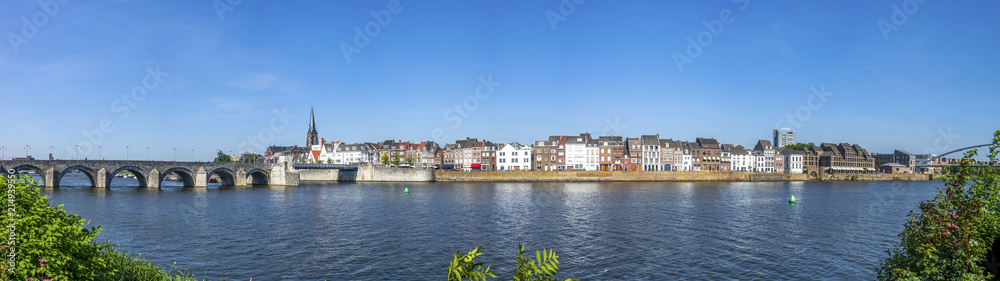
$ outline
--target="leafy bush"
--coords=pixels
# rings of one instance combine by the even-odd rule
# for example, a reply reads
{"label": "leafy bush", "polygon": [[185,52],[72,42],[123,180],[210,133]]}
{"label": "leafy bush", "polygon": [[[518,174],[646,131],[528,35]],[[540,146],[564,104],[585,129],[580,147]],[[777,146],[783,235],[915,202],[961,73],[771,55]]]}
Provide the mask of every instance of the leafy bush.
{"label": "leafy bush", "polygon": [[[901,241],[892,249],[886,251],[889,257],[881,262],[876,274],[880,280],[989,280],[997,276],[983,268],[987,261],[997,261],[997,257],[986,258],[991,246],[1000,235],[1000,190],[997,180],[1000,173],[997,167],[983,167],[975,180],[969,180],[970,169],[968,165],[977,154],[976,150],[968,151],[953,174],[945,176],[946,187],[933,199],[919,204],[919,213],[910,212],[908,221],[900,235]],[[993,145],[990,147],[989,162],[993,164],[1000,149],[1000,129],[994,135]]]}
{"label": "leafy bush", "polygon": [[[32,178],[21,174],[15,178],[0,177],[3,181],[8,193],[8,203],[10,203],[11,188],[13,189],[14,227],[5,226],[5,237],[15,237],[14,243],[5,240],[5,245],[14,248],[15,268],[8,268],[11,264],[5,264],[4,272],[8,278],[15,280],[25,280],[30,277],[39,280],[49,279],[60,280],[96,280],[99,276],[99,271],[107,266],[103,259],[95,258],[101,249],[88,243],[101,231],[98,227],[86,228],[85,220],[78,215],[67,213],[61,205],[50,207],[46,196],[41,196]],[[9,248],[5,248],[5,252],[9,254]]]}
{"label": "leafy bush", "polygon": [[[536,260],[523,257],[524,248],[519,242],[518,246],[519,250],[517,255],[514,259],[517,263],[517,269],[512,277],[512,281],[559,281],[554,277],[558,271],[558,258],[552,250],[536,250]],[[487,276],[497,278],[496,274],[490,272],[490,266],[482,267],[483,264],[474,262],[474,258],[480,255],[482,247],[478,247],[463,256],[459,250],[455,256],[448,269],[447,281],[460,281],[464,280],[477,281],[483,281],[487,280]],[[574,279],[564,279],[564,281],[574,281]]]}
{"label": "leafy bush", "polygon": [[[4,224],[4,238],[14,237],[14,244],[6,238],[0,248],[6,258],[0,267],[0,280],[64,280],[193,280],[187,272],[178,272],[174,277],[151,262],[118,251],[108,243],[100,244],[93,243],[93,239],[101,232],[99,227],[86,228],[87,222],[77,214],[71,214],[62,209],[63,205],[50,206],[47,196],[41,196],[36,184],[31,177],[22,175],[14,177],[0,176],[0,181],[8,194],[7,207],[13,202],[14,216],[13,229]],[[15,266],[10,268],[10,260],[15,261]],[[12,250],[14,257],[8,256]]]}

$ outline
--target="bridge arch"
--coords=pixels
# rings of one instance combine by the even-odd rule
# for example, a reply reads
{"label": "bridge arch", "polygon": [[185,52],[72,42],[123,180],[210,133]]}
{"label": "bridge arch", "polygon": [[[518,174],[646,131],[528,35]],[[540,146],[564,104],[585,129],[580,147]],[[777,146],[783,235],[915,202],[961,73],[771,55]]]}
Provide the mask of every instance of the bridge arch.
{"label": "bridge arch", "polygon": [[194,175],[196,174],[189,169],[181,167],[175,167],[166,170],[160,174],[158,182],[162,188],[162,183],[164,178],[169,174],[174,173],[178,175],[181,179],[184,184],[184,187],[195,187]]}
{"label": "bridge arch", "polygon": [[219,167],[221,168],[216,168],[212,170],[206,174],[206,182],[214,175],[218,175],[220,182],[222,186],[236,186],[236,173],[231,170],[231,169],[223,167]]}
{"label": "bridge arch", "polygon": [[269,173],[265,170],[258,168],[254,168],[247,172],[247,178],[248,182],[252,185],[269,185]]}
{"label": "bridge arch", "polygon": [[55,175],[54,183],[51,185],[57,187],[61,186],[61,182],[65,175],[73,171],[79,171],[86,175],[90,182],[90,187],[96,187],[98,186],[96,181],[97,177],[97,173],[90,168],[82,165],[73,165],[64,169]]}
{"label": "bridge arch", "polygon": [[119,167],[109,174],[106,180],[106,186],[110,187],[113,180],[118,173],[125,171],[129,172],[136,176],[137,181],[140,188],[144,188],[147,187],[147,180],[148,176],[144,170],[141,167],[129,165]]}
{"label": "bridge arch", "polygon": [[[37,182],[38,186],[46,186],[45,177],[44,173],[45,171],[38,166],[29,164],[12,164],[14,165],[9,165],[1,167],[3,171],[1,172],[5,175],[10,175],[6,173],[9,170],[14,170],[16,174],[16,172],[20,170],[32,170],[36,171],[39,175],[41,179]],[[55,182],[58,183],[58,181]]]}

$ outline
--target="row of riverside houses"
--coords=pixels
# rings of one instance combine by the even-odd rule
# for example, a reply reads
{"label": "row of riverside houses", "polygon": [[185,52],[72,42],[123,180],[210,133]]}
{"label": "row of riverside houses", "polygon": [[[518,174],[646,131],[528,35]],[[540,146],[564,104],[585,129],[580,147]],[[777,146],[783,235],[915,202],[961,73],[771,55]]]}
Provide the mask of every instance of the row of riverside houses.
{"label": "row of riverside houses", "polygon": [[500,144],[475,138],[467,138],[441,147],[433,141],[413,142],[389,140],[378,143],[361,143],[347,144],[337,141],[328,142],[321,138],[307,150],[275,146],[269,147],[265,155],[269,162],[293,162],[347,164],[380,164],[394,166],[472,171],[513,171],[528,170],[551,171],[722,171],[801,174],[811,169],[819,175],[846,173],[874,173],[874,158],[858,145],[825,143],[817,147],[808,147],[803,151],[774,147],[769,140],[759,140],[753,148],[730,144],[722,144],[713,138],[698,138],[693,142],[668,139],[661,139],[659,135],[644,135],[637,138],[626,138],[619,136],[601,136],[594,139],[588,132],[576,136],[560,135],[537,141],[530,146],[517,143]]}
{"label": "row of riverside houses", "polygon": [[[345,164],[377,164],[394,166],[472,171],[518,171],[527,170],[550,171],[721,171],[800,174],[805,173],[812,177],[828,174],[867,174],[881,172],[876,168],[876,157],[858,145],[846,143],[836,144],[826,143],[801,150],[785,149],[786,145],[795,144],[795,133],[788,129],[774,130],[774,144],[768,140],[760,140],[751,149],[741,145],[723,144],[713,138],[698,138],[694,141],[663,139],[658,135],[643,135],[637,138],[617,136],[601,136],[594,138],[587,132],[578,136],[558,135],[526,145],[515,142],[503,144],[469,137],[443,146],[431,141],[415,142],[391,140],[375,143],[346,143],[318,138],[314,115],[311,111],[309,128],[305,147],[293,146],[270,146],[265,153],[265,161],[273,163],[294,162]],[[890,159],[897,160],[905,158],[897,153]],[[886,156],[884,162],[890,162]]]}

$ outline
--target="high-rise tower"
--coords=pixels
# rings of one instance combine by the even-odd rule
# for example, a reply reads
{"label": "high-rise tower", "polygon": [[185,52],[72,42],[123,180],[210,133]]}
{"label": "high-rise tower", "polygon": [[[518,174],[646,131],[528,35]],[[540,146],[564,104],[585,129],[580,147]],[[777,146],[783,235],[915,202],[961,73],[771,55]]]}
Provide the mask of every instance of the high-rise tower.
{"label": "high-rise tower", "polygon": [[307,133],[306,147],[311,149],[312,145],[316,145],[320,144],[319,142],[318,133],[315,127],[315,123],[314,112],[313,108],[311,106],[310,115],[310,120],[309,129]]}

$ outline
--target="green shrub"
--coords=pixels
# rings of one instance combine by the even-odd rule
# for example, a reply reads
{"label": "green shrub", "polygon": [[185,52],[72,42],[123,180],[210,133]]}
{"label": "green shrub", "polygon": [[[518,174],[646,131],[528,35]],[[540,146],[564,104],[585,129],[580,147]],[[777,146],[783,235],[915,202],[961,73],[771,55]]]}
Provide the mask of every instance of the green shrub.
{"label": "green shrub", "polygon": [[[12,190],[14,214],[13,229],[5,225],[5,237],[15,237],[13,245],[5,238],[4,245],[13,247],[15,265],[13,269],[8,262],[3,269],[6,277],[15,280],[25,280],[30,277],[39,280],[49,279],[60,280],[98,280],[99,274],[107,265],[103,259],[95,258],[102,248],[89,244],[100,231],[99,227],[86,228],[85,220],[78,215],[68,213],[59,205],[51,208],[46,197],[41,195],[32,178],[22,175],[10,178],[0,177],[8,194],[8,209]],[[5,253],[9,254],[10,248],[4,248]]]}
{"label": "green shrub", "polygon": [[[558,271],[558,258],[552,250],[536,250],[536,260],[523,257],[523,252],[524,248],[519,242],[518,246],[519,250],[517,255],[514,259],[517,264],[517,269],[511,279],[514,281],[559,281],[554,277]],[[482,263],[478,263],[474,262],[474,258],[480,255],[482,247],[477,247],[464,256],[457,252],[448,269],[447,281],[460,281],[464,280],[477,281],[483,281],[487,280],[487,276],[497,278],[496,274],[490,272],[490,266],[482,267]],[[574,281],[574,279],[567,279],[563,281]]]}
{"label": "green shrub", "polygon": [[[14,214],[13,235],[8,225],[4,225],[4,238],[14,237],[14,244],[5,238],[0,248],[3,252],[4,261],[0,266],[0,280],[26,280],[30,278],[37,281],[48,280],[156,280],[192,280],[188,272],[178,272],[174,277],[149,261],[120,252],[108,243],[95,244],[93,240],[100,232],[100,227],[87,227],[87,222],[77,214],[71,214],[62,209],[63,205],[53,206],[49,204],[47,196],[42,196],[36,184],[31,177],[25,176],[5,177],[0,174],[0,180],[8,196],[4,209],[10,208],[12,193]],[[11,247],[13,247],[15,267],[11,268],[9,263]],[[9,219],[9,213],[5,213]]]}
{"label": "green shrub", "polygon": [[[934,199],[919,204],[919,213],[910,212],[908,221],[899,236],[902,240],[886,253],[890,256],[882,262],[877,271],[878,280],[989,280],[996,277],[985,269],[986,256],[991,246],[1000,235],[1000,190],[997,180],[1000,173],[997,167],[984,167],[975,181],[969,180],[970,170],[968,166],[973,156],[977,156],[977,150],[969,150],[954,173],[948,173],[944,178],[946,185]],[[1000,129],[994,135],[994,139],[989,156],[991,163],[996,160],[996,156],[1000,149]],[[992,262],[998,257],[992,257]]]}

